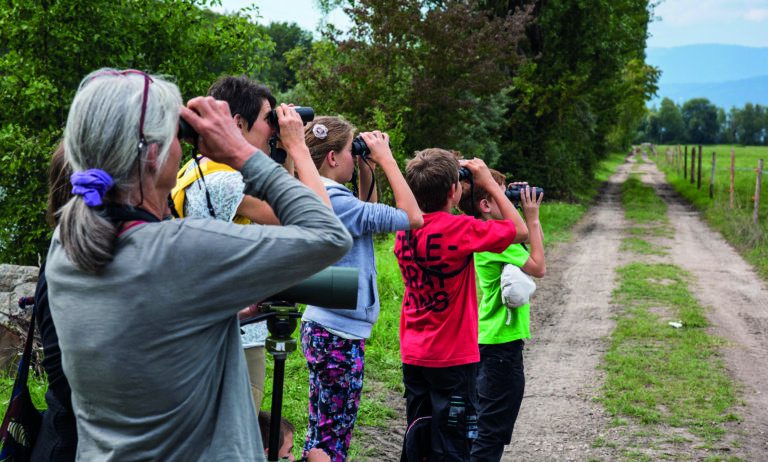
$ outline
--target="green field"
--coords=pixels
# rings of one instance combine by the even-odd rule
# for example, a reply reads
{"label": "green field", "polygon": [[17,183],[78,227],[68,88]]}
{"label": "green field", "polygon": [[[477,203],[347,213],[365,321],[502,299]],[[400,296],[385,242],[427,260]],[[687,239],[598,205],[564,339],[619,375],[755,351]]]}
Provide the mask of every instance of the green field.
{"label": "green field", "polygon": [[[690,183],[691,151],[689,146],[688,159],[688,178],[683,178],[681,160],[678,168],[671,162],[666,161],[665,151],[672,146],[657,146],[656,164],[664,171],[668,180],[678,192],[702,212],[702,216],[711,226],[722,234],[758,271],[763,279],[768,279],[768,176],[763,172],[761,184],[760,204],[757,223],[753,223],[754,201],[756,186],[756,170],[759,159],[768,159],[768,147],[761,147],[724,145],[702,147],[702,164],[701,187]],[[730,203],[731,150],[735,152],[734,190],[733,209]],[[709,199],[709,187],[712,168],[712,152],[716,152],[714,191],[714,199]],[[768,164],[762,170],[768,172]]]}

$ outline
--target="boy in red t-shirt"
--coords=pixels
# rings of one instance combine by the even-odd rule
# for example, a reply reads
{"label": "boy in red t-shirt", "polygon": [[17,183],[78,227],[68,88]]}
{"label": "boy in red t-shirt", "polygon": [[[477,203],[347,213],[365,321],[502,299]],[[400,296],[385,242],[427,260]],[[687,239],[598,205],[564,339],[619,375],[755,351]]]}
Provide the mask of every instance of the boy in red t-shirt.
{"label": "boy in red t-shirt", "polygon": [[[400,326],[400,337],[408,428],[419,417],[432,415],[431,428],[432,460],[449,461],[469,461],[471,443],[477,432],[476,407],[476,376],[479,359],[478,338],[478,314],[474,267],[472,256],[474,252],[503,252],[510,244],[524,242],[528,236],[527,227],[511,202],[505,197],[481,159],[459,161],[453,153],[440,149],[427,149],[416,154],[406,167],[406,179],[423,213],[424,226],[416,230],[398,232],[394,251],[404,279],[405,287]],[[503,220],[485,221],[462,215],[453,215],[449,212],[461,199],[462,191],[459,175],[459,166],[465,166],[471,171],[476,187],[485,189],[499,205]],[[400,461],[407,461],[404,449]]]}

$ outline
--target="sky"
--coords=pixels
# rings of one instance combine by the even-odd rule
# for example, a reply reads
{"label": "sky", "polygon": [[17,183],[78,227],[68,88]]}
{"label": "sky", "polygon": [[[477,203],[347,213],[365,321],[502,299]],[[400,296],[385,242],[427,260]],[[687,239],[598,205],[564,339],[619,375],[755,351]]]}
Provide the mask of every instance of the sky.
{"label": "sky", "polygon": [[[315,4],[315,0],[222,0],[222,7],[212,9],[219,12],[234,11],[246,6],[255,5],[259,8],[260,18],[254,18],[258,22],[264,24],[272,22],[295,22],[303,29],[311,31],[315,33],[321,18],[321,13]],[[340,9],[331,14],[329,22],[346,29],[350,23],[346,16]]]}
{"label": "sky", "polygon": [[[707,44],[714,43],[761,47],[768,47],[768,0],[660,0],[654,14],[656,18],[649,26],[650,37],[648,41],[648,47],[671,47],[695,44]],[[222,0],[222,7],[214,9],[221,12],[226,10],[231,11],[253,4],[259,7],[261,18],[254,18],[259,22],[267,24],[272,21],[296,22],[301,28],[315,32],[320,18],[320,13],[315,4],[315,0]],[[339,9],[331,15],[330,21],[343,29],[349,26],[349,21]]]}
{"label": "sky", "polygon": [[671,47],[696,44],[712,44],[710,43],[763,47],[768,46],[768,0],[662,0],[653,13],[658,18],[649,25],[650,37],[647,44],[650,47]]}

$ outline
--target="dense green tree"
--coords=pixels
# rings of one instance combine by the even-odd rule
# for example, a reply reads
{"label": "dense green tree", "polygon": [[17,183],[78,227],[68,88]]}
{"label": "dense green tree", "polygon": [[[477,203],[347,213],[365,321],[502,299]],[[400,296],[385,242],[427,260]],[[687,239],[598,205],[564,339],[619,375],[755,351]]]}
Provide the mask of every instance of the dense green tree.
{"label": "dense green tree", "polygon": [[729,122],[727,114],[723,108],[718,108],[717,113],[718,134],[717,143],[730,144],[736,142],[732,132],[729,129]]}
{"label": "dense green tree", "polygon": [[508,99],[503,91],[511,82],[511,77],[520,60],[516,50],[528,15],[523,10],[495,18],[478,9],[475,1],[376,0],[324,2],[332,7],[342,5],[354,24],[348,34],[332,33],[327,40],[314,43],[311,54],[293,54],[293,60],[302,89],[311,104],[323,113],[342,114],[363,128],[368,128],[377,113],[387,129],[397,127],[403,135],[403,149],[407,152],[437,146],[458,149],[465,154],[494,158],[497,152],[493,131],[502,120],[503,106]]}
{"label": "dense green tree", "polygon": [[760,144],[762,137],[762,118],[759,109],[759,105],[754,105],[751,103],[746,103],[744,108],[738,112],[736,116],[737,126],[737,138],[740,143],[746,145],[753,145]]}
{"label": "dense green tree", "polygon": [[665,143],[677,143],[687,141],[686,126],[679,107],[669,98],[664,98],[661,103],[658,114],[659,122],[659,128],[658,137],[651,140],[660,144]]}
{"label": "dense green tree", "polygon": [[201,8],[215,2],[198,0],[0,0],[0,36],[3,50],[0,55],[0,147],[0,159],[3,163],[3,173],[0,177],[0,263],[37,264],[39,255],[45,256],[49,234],[44,215],[47,192],[47,168],[50,156],[61,135],[70,102],[81,79],[88,73],[101,67],[130,68],[173,76],[186,98],[204,94],[211,82],[222,72],[256,73],[261,65],[260,51],[271,46],[271,42],[260,34],[244,15],[222,16]]}
{"label": "dense green tree", "polygon": [[687,140],[692,143],[703,144],[709,144],[714,143],[718,136],[717,109],[715,105],[705,98],[695,98],[684,103],[681,112],[687,131]]}
{"label": "dense green tree", "polygon": [[[524,179],[538,183],[553,193],[550,197],[566,197],[582,191],[590,186],[596,164],[605,155],[609,134],[622,124],[629,125],[622,115],[627,97],[639,94],[651,95],[658,74],[648,69],[643,73],[645,81],[639,84],[635,79],[628,79],[634,84],[627,86],[627,74],[640,67],[643,63],[647,26],[652,9],[648,1],[626,0],[607,2],[600,0],[583,0],[576,2],[539,1],[535,3],[534,23],[528,27],[525,50],[531,60],[523,65],[514,82],[512,109],[504,136],[504,153],[497,166],[517,179]],[[520,2],[487,1],[495,12],[501,12]],[[642,111],[633,108],[638,117],[642,116]]]}
{"label": "dense green tree", "polygon": [[313,39],[311,32],[301,29],[296,23],[278,22],[273,22],[266,26],[262,26],[260,31],[274,42],[274,48],[264,51],[265,66],[255,78],[269,85],[274,89],[280,92],[285,92],[296,85],[295,73],[290,67],[287,60],[288,53],[298,47],[305,53],[311,50]]}

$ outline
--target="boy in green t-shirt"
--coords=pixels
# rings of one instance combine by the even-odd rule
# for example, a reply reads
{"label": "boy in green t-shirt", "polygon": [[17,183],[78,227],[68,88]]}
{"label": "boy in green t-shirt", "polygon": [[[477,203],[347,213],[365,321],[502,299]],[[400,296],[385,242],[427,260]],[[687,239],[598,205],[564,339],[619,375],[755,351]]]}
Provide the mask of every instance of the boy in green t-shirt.
{"label": "boy in green t-shirt", "polygon": [[[473,445],[471,456],[473,462],[487,462],[500,461],[505,445],[509,444],[523,397],[525,382],[522,351],[524,346],[524,339],[530,338],[530,317],[528,304],[518,308],[508,308],[503,304],[500,286],[500,276],[505,263],[514,264],[533,277],[543,277],[546,270],[539,213],[541,196],[536,200],[532,189],[526,187],[521,195],[521,204],[524,217],[529,230],[530,253],[520,244],[513,244],[500,254],[486,252],[474,254],[475,268],[483,297],[479,307],[479,338],[480,360],[477,379],[478,401],[478,436]],[[474,188],[474,216],[484,220],[499,219],[500,214],[498,205],[488,193],[480,188]],[[459,207],[466,214],[473,214],[473,198],[469,184],[465,184]],[[491,169],[491,173],[501,189],[505,189],[505,177],[497,171]]]}

